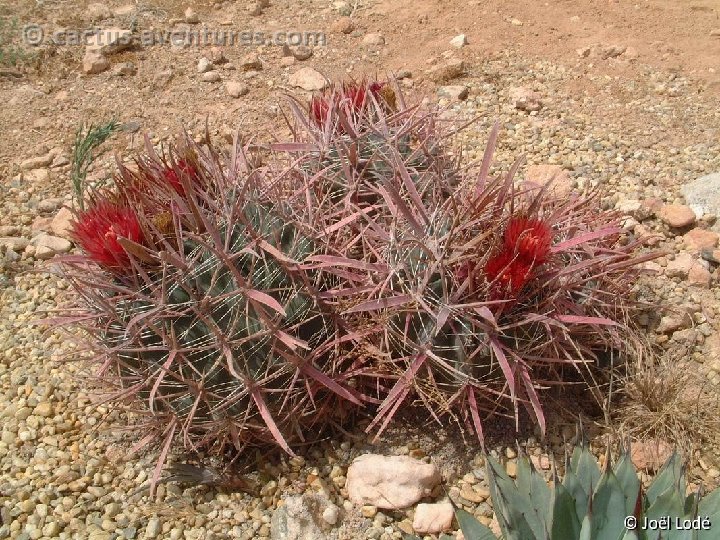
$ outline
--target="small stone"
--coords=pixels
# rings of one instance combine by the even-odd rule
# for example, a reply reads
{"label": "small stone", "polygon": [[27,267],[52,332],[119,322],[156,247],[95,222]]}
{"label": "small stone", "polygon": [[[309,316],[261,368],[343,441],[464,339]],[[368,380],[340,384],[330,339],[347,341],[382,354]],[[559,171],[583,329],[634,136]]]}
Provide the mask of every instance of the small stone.
{"label": "small stone", "polygon": [[701,287],[706,289],[710,287],[712,276],[708,269],[703,266],[700,262],[696,262],[690,269],[688,273],[687,280],[690,285]]}
{"label": "small stone", "polygon": [[323,511],[322,516],[323,520],[328,524],[333,526],[337,524],[339,517],[339,508],[334,505],[330,505]]}
{"label": "small stone", "polygon": [[508,475],[512,478],[516,478],[517,469],[517,465],[515,461],[508,461],[506,465],[506,471]]}
{"label": "small stone", "polygon": [[343,16],[334,21],[331,26],[331,31],[335,33],[349,34],[355,29],[354,25],[351,18],[347,16]]}
{"label": "small stone", "polygon": [[145,530],[145,534],[147,538],[156,538],[160,533],[162,529],[162,524],[159,518],[154,517],[149,519],[148,523]]}
{"label": "small stone", "polygon": [[686,315],[667,315],[662,317],[657,329],[658,333],[665,334],[670,334],[678,330],[686,328],[693,322],[690,317]]}
{"label": "small stone", "polygon": [[374,518],[378,511],[378,509],[376,506],[372,505],[363,505],[361,508],[361,513],[364,517],[369,518]]}
{"label": "small stone", "polygon": [[510,23],[514,26],[523,26],[523,22],[516,18],[512,18],[511,20],[510,18]]}
{"label": "small stone", "polygon": [[611,46],[606,46],[602,48],[600,54],[603,59],[615,58],[621,55],[626,51],[627,47],[619,45],[609,45]]}
{"label": "small stone", "polygon": [[568,171],[558,165],[544,164],[542,165],[535,165],[529,166],[525,175],[524,181],[542,187],[550,184],[549,191],[559,197],[567,197],[572,191],[573,187],[573,183]]}
{"label": "small stone", "polygon": [[318,71],[309,67],[304,67],[293,73],[289,77],[288,81],[291,86],[299,87],[307,91],[318,91],[326,88],[329,84],[328,80]]}
{"label": "small stone", "polygon": [[716,172],[708,175],[703,176],[681,187],[681,192],[684,197],[686,202],[700,218],[705,214],[710,214],[720,218],[720,172]]}
{"label": "small stone", "polygon": [[484,501],[484,498],[479,495],[476,491],[472,489],[472,487],[466,485],[461,489],[460,494],[461,497],[473,503],[479,503]]}
{"label": "small stone", "polygon": [[333,7],[337,13],[343,16],[347,16],[351,15],[352,11],[352,7],[348,2],[344,1],[337,1],[333,3]]}
{"label": "small stone", "polygon": [[220,82],[222,78],[219,72],[215,70],[204,73],[202,76],[202,80],[205,82],[212,82],[210,83]]}
{"label": "small stone", "polygon": [[206,57],[202,57],[198,62],[197,69],[198,73],[205,73],[212,70],[214,66],[212,62],[207,58]]}
{"label": "small stone", "polygon": [[131,47],[133,43],[132,34],[131,30],[118,27],[110,27],[99,29],[89,36],[86,48],[86,55],[89,53],[104,56],[110,56],[118,53]]}
{"label": "small stone", "polygon": [[695,223],[696,219],[696,214],[689,206],[683,205],[670,204],[668,205],[664,205],[660,210],[658,217],[665,223],[671,227],[676,228],[681,228],[689,226]]}
{"label": "small stone", "polygon": [[263,8],[260,2],[256,2],[249,4],[247,7],[248,14],[251,16],[259,16],[263,14]]}
{"label": "small stone", "polygon": [[122,62],[115,65],[113,70],[113,74],[117,76],[132,76],[137,73],[137,69],[136,65],[132,62]]}
{"label": "small stone", "polygon": [[292,56],[285,56],[287,57],[282,57],[280,60],[280,65],[286,67],[288,67],[295,64],[296,63],[296,59]]}
{"label": "small stone", "polygon": [[362,44],[367,47],[379,47],[385,44],[385,38],[381,34],[377,33],[370,33],[363,36]]}
{"label": "small stone", "polygon": [[244,71],[258,71],[262,70],[263,66],[261,61],[257,54],[248,54],[241,59],[240,64],[240,68]]}
{"label": "small stone", "polygon": [[425,73],[435,82],[441,83],[450,81],[461,76],[465,70],[464,62],[460,59],[450,58],[446,62],[436,65]]}
{"label": "small stone", "polygon": [[720,238],[719,234],[705,229],[695,228],[684,235],[683,238],[686,245],[690,250],[697,252],[708,249],[711,250],[717,246]]}
{"label": "small stone", "polygon": [[33,414],[43,417],[51,417],[54,413],[54,408],[50,402],[41,402],[33,409]]}
{"label": "small stone", "polygon": [[671,278],[678,277],[676,278],[686,279],[688,274],[695,263],[695,259],[688,252],[682,252],[675,257],[672,261],[669,261],[665,269],[666,275]]}
{"label": "small stone", "polygon": [[516,109],[522,110],[528,112],[538,111],[542,109],[543,104],[538,93],[524,87],[514,87],[509,90],[510,99]]}
{"label": "small stone", "polygon": [[235,81],[229,81],[224,84],[229,97],[238,98],[245,95],[249,93],[249,89],[247,85],[241,82]]}
{"label": "small stone", "polygon": [[450,43],[453,47],[460,48],[468,44],[467,38],[465,34],[459,34],[450,40]]}
{"label": "small stone", "polygon": [[716,29],[714,29],[710,31],[710,36],[713,37],[720,37],[720,28]]}
{"label": "small stone", "polygon": [[31,158],[25,160],[20,163],[20,168],[23,170],[33,170],[42,168],[47,167],[53,162],[54,156],[51,152],[44,155]]}
{"label": "small stone", "polygon": [[291,48],[293,57],[299,61],[303,61],[309,59],[313,55],[313,51],[311,48],[304,45],[300,45],[292,49]]}
{"label": "small stone", "polygon": [[436,534],[450,529],[454,515],[453,506],[449,503],[442,503],[430,504],[420,503],[416,508],[412,526],[415,532],[422,534]]}
{"label": "small stone", "polygon": [[592,51],[592,48],[588,46],[587,46],[577,49],[576,50],[577,55],[582,58],[586,58],[589,57]]}
{"label": "small stone", "polygon": [[188,7],[184,13],[184,21],[189,24],[198,24],[200,21],[199,17],[192,7]]}
{"label": "small stone", "polygon": [[468,95],[468,88],[463,85],[450,85],[448,86],[441,86],[437,91],[439,96],[447,98],[454,101],[462,101],[466,99]]}
{"label": "small stone", "polygon": [[70,235],[73,228],[74,217],[71,209],[65,206],[59,210],[50,223],[50,229],[53,235],[63,238],[69,238]]}
{"label": "small stone", "polygon": [[634,47],[627,47],[624,53],[623,54],[623,58],[628,59],[626,60],[632,61],[636,60],[639,58],[639,54],[638,50]]}
{"label": "small stone", "polygon": [[82,69],[84,73],[89,75],[102,73],[110,67],[110,62],[104,55],[89,51],[85,55],[83,59]]}

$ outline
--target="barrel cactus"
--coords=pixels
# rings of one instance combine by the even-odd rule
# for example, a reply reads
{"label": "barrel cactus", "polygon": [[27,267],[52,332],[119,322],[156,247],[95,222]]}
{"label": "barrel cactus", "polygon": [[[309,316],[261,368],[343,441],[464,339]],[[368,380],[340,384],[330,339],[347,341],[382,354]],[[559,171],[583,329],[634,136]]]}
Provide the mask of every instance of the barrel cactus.
{"label": "barrel cactus", "polygon": [[[584,380],[601,403],[596,377],[621,350],[627,355],[643,352],[643,341],[631,315],[639,306],[632,299],[632,291],[646,261],[658,254],[640,254],[641,240],[626,239],[618,213],[601,209],[599,192],[559,198],[550,189],[516,182],[519,160],[504,177],[492,178],[489,173],[499,130],[493,129],[482,164],[460,168],[437,110],[407,107],[398,88],[394,88],[391,102],[367,85],[359,111],[345,87],[336,88],[332,98],[317,97],[306,112],[294,103],[296,142],[275,147],[293,154],[301,184],[315,186],[317,214],[325,219],[323,228],[349,248],[338,256],[348,271],[334,298],[349,327],[376,327],[369,339],[355,345],[375,356],[379,376],[371,382],[380,405],[370,428],[381,432],[400,408],[409,403],[423,404],[440,424],[450,418],[471,429],[483,440],[483,418],[493,413],[508,414],[519,423],[520,410],[526,410],[544,432],[545,422],[540,390],[562,382]],[[318,122],[318,98],[324,105]]]}
{"label": "barrel cactus", "polygon": [[117,386],[111,398],[118,401],[133,397],[145,405],[143,410],[163,434],[165,442],[154,478],[155,482],[173,441],[180,440],[188,450],[222,453],[233,448],[238,452],[249,446],[275,444],[292,455],[294,444],[310,442],[322,435],[323,429],[363,403],[360,393],[352,387],[351,374],[358,369],[345,340],[341,321],[330,309],[322,293],[333,287],[335,278],[308,261],[337,250],[321,237],[308,236],[308,227],[295,221],[247,148],[236,145],[229,157],[186,139],[159,156],[150,145],[132,166],[121,165],[113,189],[93,193],[89,207],[76,215],[74,238],[83,253],[61,260],[65,275],[81,299],[82,312],[64,320],[78,324],[89,334],[100,378]]}

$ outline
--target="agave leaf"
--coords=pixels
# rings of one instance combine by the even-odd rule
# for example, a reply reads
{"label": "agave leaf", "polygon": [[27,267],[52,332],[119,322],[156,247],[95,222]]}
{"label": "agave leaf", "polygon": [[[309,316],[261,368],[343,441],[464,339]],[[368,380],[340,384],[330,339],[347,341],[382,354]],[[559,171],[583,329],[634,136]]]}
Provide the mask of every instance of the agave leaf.
{"label": "agave leaf", "polygon": [[551,491],[547,483],[542,476],[535,471],[527,458],[524,456],[517,460],[517,472],[516,485],[518,490],[529,503],[524,514],[533,531],[536,538],[547,538],[551,527],[552,516],[549,513],[552,507],[550,505]]}
{"label": "agave leaf", "polygon": [[581,525],[575,506],[575,500],[564,485],[560,483],[556,483],[553,492],[552,510],[551,537],[561,539],[565,538],[570,539],[578,538],[580,533]]}
{"label": "agave leaf", "polygon": [[490,529],[478,521],[473,515],[462,509],[456,508],[455,512],[456,518],[465,538],[475,540],[497,540],[497,538]]}
{"label": "agave leaf", "polygon": [[630,457],[629,452],[625,451],[619,460],[615,467],[614,473],[618,481],[625,496],[625,515],[633,515],[640,488],[640,483]]}
{"label": "agave leaf", "polygon": [[579,522],[583,519],[587,512],[589,500],[589,495],[584,489],[577,476],[572,470],[568,469],[567,470],[562,484],[568,492],[575,503],[576,516]]}
{"label": "agave leaf", "polygon": [[700,530],[698,533],[698,540],[710,540],[717,537],[717,529],[720,524],[720,489],[715,489],[714,491],[700,501],[698,507],[698,516],[702,517],[706,517],[710,520],[712,527],[707,530]]}
{"label": "agave leaf", "polygon": [[592,540],[617,540],[623,536],[625,530],[624,521],[620,518],[629,514],[625,511],[626,501],[621,485],[612,471],[608,469],[603,475],[593,495],[593,499],[591,519]]}
{"label": "agave leaf", "polygon": [[675,485],[672,485],[659,495],[655,497],[653,501],[647,508],[645,515],[646,519],[657,519],[669,516],[673,520],[677,517],[683,516],[684,504],[684,499],[681,493],[677,489]]}
{"label": "agave leaf", "polygon": [[590,515],[588,512],[583,519],[581,529],[577,540],[592,540],[592,524]]}
{"label": "agave leaf", "polygon": [[681,492],[684,497],[685,489],[684,477],[682,469],[682,463],[678,454],[674,452],[663,466],[652,483],[648,488],[646,495],[648,503],[648,506],[652,506],[657,498],[671,488],[675,489],[682,488]]}
{"label": "agave leaf", "polygon": [[497,518],[505,540],[541,540],[546,536],[536,537],[532,528],[525,517],[533,503],[518,491],[516,484],[507,474],[503,467],[489,455],[486,458],[487,475],[489,480],[492,501]]}

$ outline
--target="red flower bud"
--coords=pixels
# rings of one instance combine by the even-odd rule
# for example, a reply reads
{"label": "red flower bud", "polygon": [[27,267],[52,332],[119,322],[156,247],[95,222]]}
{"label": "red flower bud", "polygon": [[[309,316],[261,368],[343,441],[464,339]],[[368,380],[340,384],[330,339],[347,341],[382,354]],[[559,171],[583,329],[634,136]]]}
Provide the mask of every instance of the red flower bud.
{"label": "red flower bud", "polygon": [[523,218],[514,218],[510,220],[504,236],[504,242],[505,248],[515,252],[519,257],[529,263],[537,265],[543,264],[547,259],[550,253],[550,248],[552,240],[552,231],[550,227],[542,221]]}

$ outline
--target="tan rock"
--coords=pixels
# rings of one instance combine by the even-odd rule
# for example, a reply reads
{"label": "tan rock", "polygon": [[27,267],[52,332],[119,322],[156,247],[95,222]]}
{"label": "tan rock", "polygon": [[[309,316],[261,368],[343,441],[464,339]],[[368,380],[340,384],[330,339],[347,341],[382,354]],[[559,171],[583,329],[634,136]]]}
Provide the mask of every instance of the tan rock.
{"label": "tan rock", "polygon": [[299,87],[307,91],[317,91],[326,88],[329,84],[329,82],[321,73],[314,69],[309,67],[304,67],[293,73],[289,77],[289,85]]}
{"label": "tan rock", "polygon": [[106,57],[99,53],[87,50],[83,59],[82,70],[86,75],[98,74],[107,70],[110,66],[110,62]]}
{"label": "tan rock", "polygon": [[704,267],[701,263],[697,262],[689,269],[687,280],[690,285],[706,288],[710,287],[712,276],[708,269]]}
{"label": "tan rock", "polygon": [[679,205],[671,204],[669,205],[664,205],[660,210],[658,216],[662,221],[671,227],[677,228],[681,228],[689,226],[695,223],[696,219],[696,215],[690,207],[685,205]]}
{"label": "tan rock", "polygon": [[72,244],[66,239],[41,233],[31,241],[36,248],[35,257],[41,260],[49,259],[60,253],[65,253],[71,250]]}
{"label": "tan rock", "polygon": [[568,171],[564,170],[560,165],[533,165],[528,167],[524,181],[540,186],[544,186],[550,183],[549,192],[558,197],[566,197],[572,192],[573,186],[573,182],[569,175]]}
{"label": "tan rock", "polygon": [[42,168],[47,167],[51,164],[54,158],[54,154],[48,152],[47,154],[31,158],[25,160],[20,163],[20,168],[23,170],[33,170]]}
{"label": "tan rock", "polygon": [[29,245],[29,240],[25,238],[21,237],[0,237],[0,246],[4,246],[6,250],[12,250],[16,252],[22,251]]}
{"label": "tan rock", "polygon": [[110,27],[101,29],[89,36],[85,52],[89,52],[104,56],[111,56],[129,48],[133,45],[132,32],[130,29],[125,29],[118,27]]}
{"label": "tan rock", "polygon": [[440,83],[444,83],[459,77],[464,73],[465,69],[464,62],[460,59],[452,58],[442,63],[435,66],[426,72],[426,75],[435,82]]}
{"label": "tan rock", "polygon": [[50,226],[51,232],[56,236],[68,239],[73,227],[72,225],[74,218],[72,211],[67,207],[62,207],[52,219]]}
{"label": "tan rock", "polygon": [[443,503],[429,504],[421,503],[416,508],[412,526],[415,532],[423,534],[436,534],[450,529],[454,515],[453,506],[449,503]]}
{"label": "tan rock", "polygon": [[258,71],[262,70],[263,66],[261,61],[258,55],[254,54],[248,54],[241,59],[240,64],[240,68],[244,71]]}
{"label": "tan rock", "polygon": [[719,234],[705,229],[695,228],[684,235],[683,239],[686,245],[691,251],[698,252],[705,249],[712,249],[716,247],[720,238]]}
{"label": "tan rock", "polygon": [[241,82],[235,81],[228,81],[225,85],[226,90],[229,96],[234,98],[238,98],[247,94],[248,94],[249,90],[247,85]]}
{"label": "tan rock", "polygon": [[636,441],[631,443],[630,451],[631,459],[636,468],[651,471],[658,471],[662,466],[673,453],[673,449],[667,442],[657,439],[649,439],[642,441]]}
{"label": "tan rock", "polygon": [[510,99],[516,109],[522,110],[527,112],[538,111],[542,109],[543,105],[540,94],[525,87],[515,87],[510,89],[509,93]]}
{"label": "tan rock", "polygon": [[381,34],[377,33],[368,33],[363,37],[362,44],[363,46],[371,48],[375,48],[383,46],[385,43],[385,38]]}

